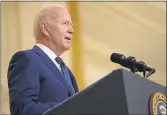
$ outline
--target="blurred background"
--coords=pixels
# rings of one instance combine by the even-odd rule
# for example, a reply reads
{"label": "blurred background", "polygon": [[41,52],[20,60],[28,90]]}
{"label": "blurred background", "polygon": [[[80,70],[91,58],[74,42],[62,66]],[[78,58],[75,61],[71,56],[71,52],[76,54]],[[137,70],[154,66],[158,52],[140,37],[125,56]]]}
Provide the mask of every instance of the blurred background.
{"label": "blurred background", "polygon": [[69,67],[75,75],[79,85],[81,91],[95,82],[114,70],[123,67],[110,61],[110,55],[115,52],[125,54],[125,56],[133,56],[140,61],[144,61],[148,65],[152,67],[156,68],[156,73],[149,77],[148,79],[164,86],[166,86],[166,6],[165,2],[2,2],[1,5],[1,114],[9,114],[9,99],[8,95],[7,74],[8,65],[12,55],[17,51],[21,50],[30,49],[35,45],[35,40],[32,32],[32,28],[34,17],[37,12],[43,5],[48,4],[62,4],[68,8],[73,20],[75,32],[74,36],[71,50],[67,52],[62,56],[65,61]]}

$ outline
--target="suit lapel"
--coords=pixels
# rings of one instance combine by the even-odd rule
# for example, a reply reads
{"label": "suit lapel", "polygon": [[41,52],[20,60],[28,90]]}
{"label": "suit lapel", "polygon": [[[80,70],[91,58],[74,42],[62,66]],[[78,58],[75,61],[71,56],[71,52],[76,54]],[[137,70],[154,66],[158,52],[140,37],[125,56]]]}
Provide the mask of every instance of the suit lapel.
{"label": "suit lapel", "polygon": [[57,67],[52,61],[39,47],[35,46],[33,48],[34,52],[36,52],[39,56],[40,54],[40,56],[43,61],[52,71],[56,76],[64,85],[68,90],[70,94],[72,93],[67,83],[64,79],[61,73]]}

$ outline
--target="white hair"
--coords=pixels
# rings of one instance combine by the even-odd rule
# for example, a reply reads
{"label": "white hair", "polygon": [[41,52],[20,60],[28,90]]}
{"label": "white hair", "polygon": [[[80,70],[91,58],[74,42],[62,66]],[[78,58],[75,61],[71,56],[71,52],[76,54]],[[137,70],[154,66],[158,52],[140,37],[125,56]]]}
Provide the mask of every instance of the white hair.
{"label": "white hair", "polygon": [[40,29],[40,24],[42,20],[48,19],[49,15],[50,17],[52,13],[51,10],[51,9],[56,8],[66,8],[62,5],[56,4],[48,4],[50,5],[45,5],[39,10],[34,19],[33,28],[33,34],[36,39],[38,35],[40,30],[39,27]]}

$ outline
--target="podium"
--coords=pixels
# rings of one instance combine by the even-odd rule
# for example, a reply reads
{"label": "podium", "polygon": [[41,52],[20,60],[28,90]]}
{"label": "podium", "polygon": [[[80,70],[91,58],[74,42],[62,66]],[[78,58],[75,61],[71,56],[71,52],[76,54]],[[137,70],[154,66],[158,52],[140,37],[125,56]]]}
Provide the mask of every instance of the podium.
{"label": "podium", "polygon": [[132,114],[150,114],[150,100],[152,95],[157,92],[160,92],[166,95],[166,88],[158,84],[153,82],[148,79],[126,70],[122,69],[117,69],[119,70],[115,70],[101,79],[84,90],[76,94],[63,102],[57,106],[54,107],[44,113],[44,115],[59,115],[64,114],[71,115],[76,114],[74,115],[85,114],[125,114],[123,115]]}

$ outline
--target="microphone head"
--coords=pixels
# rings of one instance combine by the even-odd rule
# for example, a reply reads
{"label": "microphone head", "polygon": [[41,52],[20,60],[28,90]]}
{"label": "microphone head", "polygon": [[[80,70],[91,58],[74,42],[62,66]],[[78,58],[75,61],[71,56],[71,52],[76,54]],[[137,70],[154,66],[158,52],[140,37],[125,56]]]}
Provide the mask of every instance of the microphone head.
{"label": "microphone head", "polygon": [[116,53],[112,53],[111,57],[110,55],[110,60],[113,62],[119,63],[120,62],[124,59],[127,58],[122,54]]}

